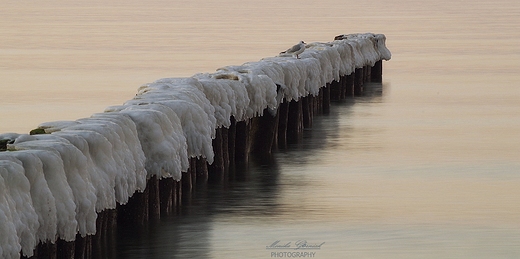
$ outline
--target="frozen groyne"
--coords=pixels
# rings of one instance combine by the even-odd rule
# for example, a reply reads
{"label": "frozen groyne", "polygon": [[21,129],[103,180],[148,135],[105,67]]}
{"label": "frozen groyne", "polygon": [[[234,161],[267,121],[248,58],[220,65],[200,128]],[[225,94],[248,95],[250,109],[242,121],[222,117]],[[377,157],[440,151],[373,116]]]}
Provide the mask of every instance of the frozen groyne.
{"label": "frozen groyne", "polygon": [[380,33],[338,35],[332,42],[306,44],[305,51],[296,55],[286,53],[241,65],[219,68],[215,73],[199,74],[186,78],[164,78],[140,87],[135,97],[122,105],[109,107],[103,112],[75,121],[59,121],[42,123],[29,134],[6,133],[0,136],[0,258],[41,257],[88,258],[93,256],[92,251],[115,224],[143,224],[150,219],[171,213],[180,205],[182,193],[189,193],[196,183],[223,181],[229,171],[247,164],[249,154],[268,155],[274,148],[282,148],[289,142],[298,140],[304,128],[311,128],[313,114],[327,111],[331,100],[362,94],[364,82],[381,81],[383,60],[388,60],[392,57],[385,45],[386,37]]}

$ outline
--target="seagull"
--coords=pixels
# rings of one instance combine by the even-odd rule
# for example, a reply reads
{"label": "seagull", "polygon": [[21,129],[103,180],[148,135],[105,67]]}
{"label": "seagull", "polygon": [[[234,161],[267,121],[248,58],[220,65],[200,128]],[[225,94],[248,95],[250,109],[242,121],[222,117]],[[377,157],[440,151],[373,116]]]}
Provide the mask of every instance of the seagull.
{"label": "seagull", "polygon": [[284,51],[279,54],[290,54],[294,56],[295,55],[299,60],[299,56],[297,56],[303,52],[304,52],[305,48],[306,48],[305,44],[307,44],[303,41],[300,41],[299,43],[293,46],[285,51]]}

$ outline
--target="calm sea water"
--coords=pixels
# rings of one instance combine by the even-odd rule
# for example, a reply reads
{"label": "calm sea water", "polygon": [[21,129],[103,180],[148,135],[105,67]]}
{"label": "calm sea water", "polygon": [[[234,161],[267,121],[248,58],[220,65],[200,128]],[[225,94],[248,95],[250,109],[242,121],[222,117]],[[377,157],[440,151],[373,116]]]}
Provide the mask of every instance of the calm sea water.
{"label": "calm sea water", "polygon": [[[371,85],[373,92],[364,97],[334,104],[330,114],[316,119],[313,129],[305,132],[304,143],[276,153],[271,164],[252,164],[244,179],[221,186],[210,186],[195,193],[190,205],[184,206],[181,213],[142,230],[122,229],[111,256],[122,258],[271,258],[273,252],[315,252],[314,258],[520,258],[520,102],[520,2],[513,0],[483,1],[344,1],[271,1],[227,0],[216,2],[195,0],[187,1],[51,1],[30,2],[3,0],[0,14],[0,132],[27,132],[42,122],[57,120],[75,120],[131,99],[140,85],[165,77],[190,76],[199,72],[211,72],[221,66],[236,65],[274,55],[300,40],[327,42],[339,34],[361,32],[385,33],[393,58],[384,64],[383,85]],[[313,250],[265,249],[275,242],[295,246],[299,239],[321,247]]]}

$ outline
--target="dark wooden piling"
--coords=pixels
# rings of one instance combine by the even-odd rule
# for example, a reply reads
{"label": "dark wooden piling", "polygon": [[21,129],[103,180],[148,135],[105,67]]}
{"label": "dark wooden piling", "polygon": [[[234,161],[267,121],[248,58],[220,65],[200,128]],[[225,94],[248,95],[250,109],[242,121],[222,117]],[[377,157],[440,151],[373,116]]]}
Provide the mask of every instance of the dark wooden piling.
{"label": "dark wooden piling", "polygon": [[354,88],[354,95],[357,96],[362,95],[363,91],[364,79],[364,75],[363,68],[357,68],[355,69]]}
{"label": "dark wooden piling", "polygon": [[37,246],[34,251],[34,254],[32,258],[41,258],[56,259],[57,257],[57,241],[56,243],[46,242],[44,243],[40,242]]}
{"label": "dark wooden piling", "polygon": [[[188,172],[183,172],[182,175],[181,182],[182,186],[186,193],[190,193],[192,191],[193,187],[193,185],[195,182],[196,173],[191,173],[197,168],[194,166],[190,166],[190,169],[189,167]],[[190,165],[192,160],[193,159],[190,159]]]}
{"label": "dark wooden piling", "polygon": [[351,74],[346,76],[345,81],[346,79],[346,97],[353,97],[355,92],[355,73],[351,73]]}
{"label": "dark wooden piling", "polygon": [[333,100],[340,100],[341,98],[341,86],[340,82],[334,80],[329,84],[330,86],[330,99]]}
{"label": "dark wooden piling", "polygon": [[[115,244],[115,240],[117,225],[117,217],[118,211],[115,209],[108,209],[102,211],[98,213],[98,218],[96,222],[96,233],[91,239],[91,251],[83,251],[91,254],[91,257],[96,258],[113,258],[115,255],[109,253],[114,250],[106,248],[111,247]],[[82,254],[76,254],[74,258],[81,258]],[[78,244],[75,245],[76,251],[78,251]]]}
{"label": "dark wooden piling", "polygon": [[313,109],[312,104],[313,106],[313,100],[311,95],[306,96],[301,98],[302,106],[302,118],[303,128],[312,128],[313,114]]}
{"label": "dark wooden piling", "polygon": [[206,158],[201,157],[197,157],[196,160],[196,183],[199,184],[204,184],[208,182],[208,169],[207,162]]}
{"label": "dark wooden piling", "polygon": [[[76,254],[75,258],[80,258],[86,253],[90,253],[94,257],[101,258],[109,258],[109,251],[111,251],[110,247],[114,244],[113,239],[116,234],[115,232],[117,228],[117,209],[107,209],[98,213],[98,217],[96,221],[96,234],[92,236],[88,236],[84,238],[87,242],[80,244],[76,243]],[[83,247],[85,244],[88,245],[88,240],[90,240],[90,247]],[[78,242],[79,238],[76,238],[76,242]]]}
{"label": "dark wooden piling", "polygon": [[229,171],[230,162],[229,153],[229,128],[223,128],[221,129],[222,145],[222,157],[223,161],[224,171],[223,178],[225,174],[225,173]]}
{"label": "dark wooden piling", "polygon": [[131,197],[126,205],[117,204],[117,212],[118,210],[117,219],[118,223],[122,223],[124,225],[136,225],[143,226],[148,222],[149,216],[148,217],[149,208],[148,203],[149,189],[147,188],[142,192],[137,192]]}
{"label": "dark wooden piling", "polygon": [[58,239],[56,249],[56,257],[60,259],[74,259],[75,253],[75,242],[73,241],[65,241],[61,239]]}
{"label": "dark wooden piling", "polygon": [[330,112],[331,91],[331,87],[329,83],[327,83],[327,85],[323,88],[322,107],[322,112],[327,114],[328,113]]}
{"label": "dark wooden piling", "polygon": [[251,152],[257,155],[270,155],[273,149],[273,144],[277,135],[278,129],[278,120],[279,116],[278,113],[273,116],[266,107],[263,112],[263,116],[253,118],[252,123],[252,141]]}
{"label": "dark wooden piling", "polygon": [[297,143],[301,140],[303,132],[303,109],[301,100],[297,101],[294,100],[289,103],[289,107],[287,125],[287,139],[288,143]]}
{"label": "dark wooden piling", "polygon": [[247,166],[249,161],[250,145],[250,133],[249,135],[250,127],[250,120],[246,121],[240,121],[236,123],[235,147],[235,161],[236,165]]}
{"label": "dark wooden piling", "polygon": [[149,219],[152,220],[150,219],[156,220],[160,218],[160,198],[159,181],[158,176],[154,175],[148,180],[147,185],[148,193],[149,202],[148,200],[149,210]]}
{"label": "dark wooden piling", "polygon": [[229,164],[231,168],[232,169],[233,169],[236,162],[235,159],[235,153],[236,131],[236,119],[232,115],[230,119],[231,123],[228,129],[228,146],[227,144],[228,150]]}
{"label": "dark wooden piling", "polygon": [[381,83],[382,81],[382,60],[380,60],[376,62],[374,66],[372,66],[371,71],[371,81]]}
{"label": "dark wooden piling", "polygon": [[[174,183],[174,189],[172,195],[173,195],[172,200],[173,198],[174,208],[175,208],[184,202],[181,201],[190,200],[192,191],[195,189],[197,181],[197,158],[193,157],[189,159],[190,165],[188,171],[182,174],[181,181]],[[177,192],[176,188],[183,190],[182,192]],[[178,196],[181,195],[183,196]]]}
{"label": "dark wooden piling", "polygon": [[288,101],[284,99],[282,103],[279,105],[278,112],[278,117],[279,117],[277,137],[278,138],[277,143],[278,148],[286,148],[287,146],[287,132],[288,122],[289,102]]}
{"label": "dark wooden piling", "polygon": [[207,164],[208,172],[208,181],[213,182],[219,182],[223,181],[225,170],[224,153],[227,153],[227,150],[224,151],[223,144],[223,128],[218,128],[215,133],[215,137],[212,141],[213,150],[214,154],[214,160],[212,164]]}
{"label": "dark wooden piling", "polygon": [[[167,216],[172,214],[174,209],[174,202],[173,200],[174,196],[173,194],[174,190],[174,186],[175,180],[172,178],[164,178],[159,181],[160,204],[160,215],[163,216]],[[182,174],[183,179],[185,177],[189,179],[190,185],[191,183],[191,177],[187,177],[187,172]]]}
{"label": "dark wooden piling", "polygon": [[75,253],[74,257],[77,259],[87,259],[92,258],[92,242],[93,236],[88,235],[84,237],[80,236],[82,235],[77,234],[75,242]]}
{"label": "dark wooden piling", "polygon": [[182,196],[183,192],[182,185],[180,181],[175,181],[172,196],[173,201],[174,209],[173,213],[176,213],[178,208],[182,205]]}
{"label": "dark wooden piling", "polygon": [[371,80],[371,70],[372,70],[370,65],[365,65],[363,69],[364,73],[364,80],[362,81],[366,82],[370,82]]}
{"label": "dark wooden piling", "polygon": [[346,98],[347,86],[346,78],[345,76],[341,76],[340,78],[339,85],[340,87],[339,96],[340,94],[339,99],[342,100]]}

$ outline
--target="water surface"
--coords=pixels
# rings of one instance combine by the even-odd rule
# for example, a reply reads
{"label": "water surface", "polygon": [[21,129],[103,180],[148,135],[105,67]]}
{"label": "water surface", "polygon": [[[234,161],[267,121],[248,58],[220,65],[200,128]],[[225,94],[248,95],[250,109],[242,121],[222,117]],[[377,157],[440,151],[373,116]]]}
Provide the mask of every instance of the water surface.
{"label": "water surface", "polygon": [[323,244],[314,258],[515,258],[520,256],[520,208],[520,161],[520,74],[520,2],[511,0],[487,1],[383,1],[219,1],[110,1],[71,2],[54,0],[41,2],[4,1],[0,14],[0,87],[2,94],[0,132],[27,132],[42,122],[57,120],[75,120],[131,99],[140,85],[165,77],[190,76],[199,72],[211,72],[221,66],[236,65],[274,55],[299,41],[330,41],[337,34],[361,32],[384,33],[393,56],[391,61],[384,63],[383,85],[373,85],[374,91],[367,96],[334,104],[330,115],[318,117],[302,143],[277,152],[269,165],[253,164],[243,180],[232,182],[225,186],[211,186],[195,193],[191,205],[184,206],[181,214],[161,221],[145,230],[122,230],[113,255],[124,258],[272,258],[266,247],[276,241],[294,243],[299,240]]}

